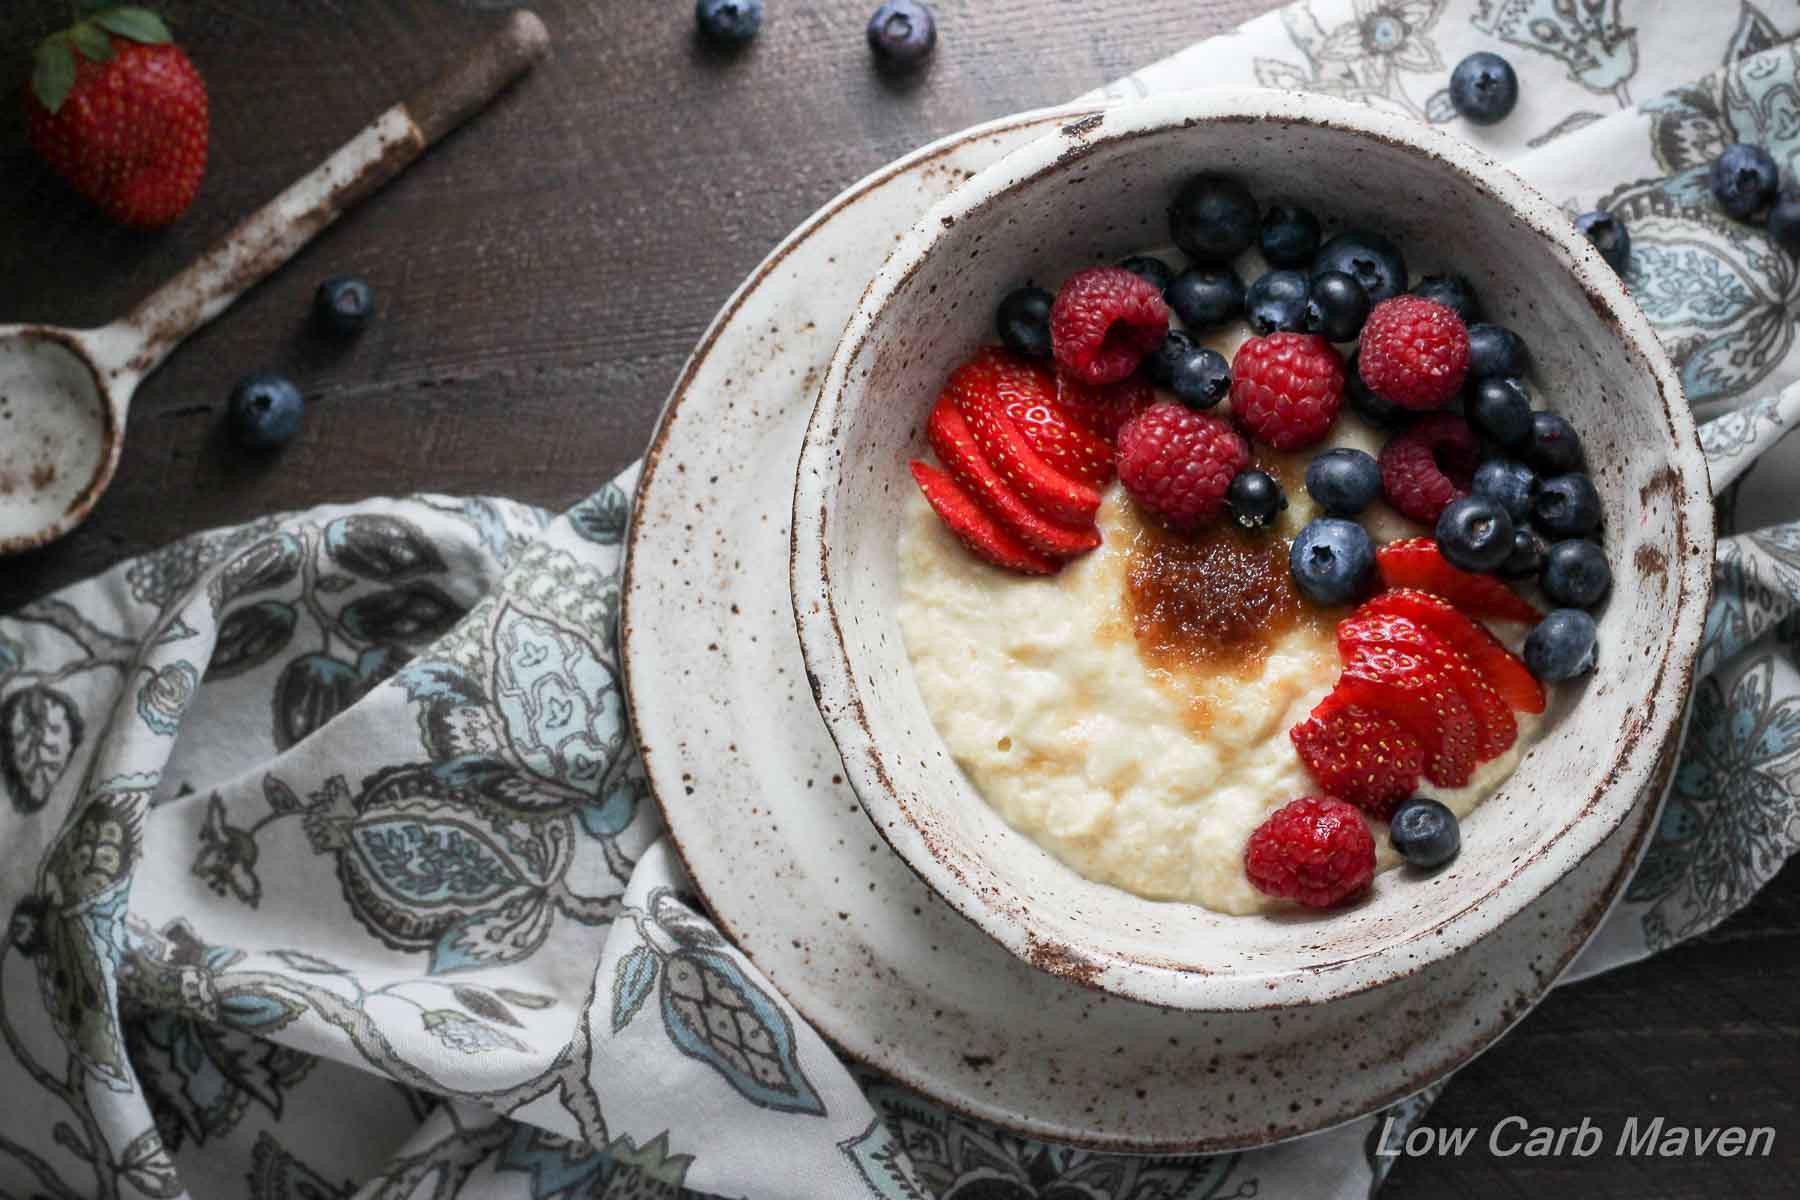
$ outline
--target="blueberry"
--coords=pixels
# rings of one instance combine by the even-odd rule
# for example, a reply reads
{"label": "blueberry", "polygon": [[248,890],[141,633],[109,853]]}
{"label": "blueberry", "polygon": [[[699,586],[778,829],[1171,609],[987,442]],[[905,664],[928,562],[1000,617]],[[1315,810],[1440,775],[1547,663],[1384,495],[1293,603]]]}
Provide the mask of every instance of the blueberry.
{"label": "blueberry", "polygon": [[1515,528],[1514,523],[1504,507],[1492,498],[1479,495],[1469,495],[1453,501],[1440,513],[1435,529],[1436,540],[1443,557],[1453,565],[1468,571],[1491,572],[1503,565],[1513,550]]}
{"label": "blueberry", "polygon": [[1045,289],[1026,285],[1008,293],[999,304],[996,313],[997,333],[1006,348],[1022,356],[1046,359],[1052,356],[1050,317],[1054,296]]}
{"label": "blueberry", "polygon": [[1771,239],[1790,255],[1800,257],[1800,197],[1790,194],[1779,199],[1771,209],[1767,217],[1766,228]]}
{"label": "blueberry", "polygon": [[1278,513],[1286,509],[1288,502],[1279,483],[1264,471],[1249,468],[1235,476],[1228,487],[1226,502],[1236,522],[1246,529],[1264,528],[1272,524]]}
{"label": "blueberry", "polygon": [[374,312],[374,293],[367,281],[358,276],[331,277],[320,284],[315,294],[314,309],[316,319],[322,328],[335,334],[347,336],[360,332],[368,323]]}
{"label": "blueberry", "polygon": [[1170,386],[1176,366],[1195,352],[1197,348],[1192,338],[1181,330],[1170,330],[1162,343],[1142,360],[1141,369],[1150,382],[1161,387]]}
{"label": "blueberry", "polygon": [[1308,265],[1317,251],[1321,238],[1321,228],[1317,217],[1308,209],[1276,204],[1265,211],[1260,229],[1259,246],[1263,257],[1271,265],[1278,268],[1300,268]]}
{"label": "blueberry", "polygon": [[1294,541],[1290,554],[1290,569],[1298,591],[1316,603],[1329,606],[1350,604],[1364,592],[1374,572],[1375,558],[1373,541],[1365,529],[1354,521],[1324,516],[1309,522]]}
{"label": "blueberry", "polygon": [[1525,375],[1528,364],[1528,356],[1523,342],[1516,333],[1504,327],[1486,323],[1476,323],[1468,327],[1470,350],[1468,377],[1476,380],[1497,377],[1519,377]]}
{"label": "blueberry", "polygon": [[1190,409],[1202,410],[1215,406],[1229,394],[1232,382],[1229,365],[1223,356],[1210,348],[1197,348],[1174,365],[1169,386],[1179,401]]}
{"label": "blueberry", "polygon": [[1510,579],[1534,578],[1539,575],[1547,550],[1546,542],[1538,533],[1528,528],[1516,528],[1512,552],[1499,569],[1499,574]]}
{"label": "blueberry", "polygon": [[1426,798],[1415,798],[1405,802],[1396,809],[1390,821],[1390,842],[1394,849],[1411,866],[1428,869],[1442,866],[1453,860],[1460,851],[1459,822],[1453,811],[1438,801]]}
{"label": "blueberry", "polygon": [[1336,448],[1314,457],[1306,470],[1305,485],[1309,494],[1331,516],[1352,517],[1361,513],[1381,495],[1382,486],[1381,473],[1375,458],[1363,451],[1349,448]]}
{"label": "blueberry", "polygon": [[1252,244],[1258,233],[1259,216],[1256,201],[1239,181],[1219,175],[1203,174],[1190,179],[1180,190],[1169,207],[1168,214],[1172,238],[1178,247],[1192,259],[1201,263],[1230,263]]}
{"label": "blueberry", "polygon": [[1448,90],[1452,105],[1464,118],[1477,125],[1491,125],[1503,119],[1511,113],[1518,99],[1519,89],[1517,77],[1510,63],[1500,55],[1485,51],[1468,54],[1452,71]]}
{"label": "blueberry", "polygon": [[1479,304],[1469,280],[1460,275],[1433,275],[1424,277],[1413,289],[1413,294],[1442,304],[1454,311],[1466,323],[1472,323],[1478,320],[1480,313]]}
{"label": "blueberry", "polygon": [[1260,336],[1279,331],[1298,331],[1303,327],[1309,293],[1308,279],[1304,272],[1292,270],[1278,270],[1266,273],[1251,284],[1245,298],[1246,316],[1253,331]]}
{"label": "blueberry", "polygon": [[1599,529],[1602,515],[1599,495],[1590,478],[1584,474],[1570,473],[1550,478],[1544,482],[1533,504],[1532,514],[1535,525],[1550,538],[1581,538]]}
{"label": "blueberry", "polygon": [[270,373],[259,373],[240,379],[230,394],[227,412],[228,429],[234,440],[242,447],[252,450],[271,450],[287,443],[299,430],[304,407],[303,397],[295,385],[284,377]]}
{"label": "blueberry", "polygon": [[1576,228],[1585,235],[1615,272],[1623,273],[1629,261],[1631,244],[1629,231],[1623,220],[1604,210],[1594,210],[1582,214],[1575,219]]}
{"label": "blueberry", "polygon": [[1520,526],[1530,517],[1539,492],[1539,478],[1528,465],[1512,460],[1494,459],[1483,463],[1475,472],[1471,488],[1472,494],[1485,497],[1499,504],[1505,510],[1516,526]]}
{"label": "blueberry", "polygon": [[1190,329],[1204,329],[1218,326],[1238,318],[1244,311],[1246,288],[1237,273],[1229,266],[1192,267],[1177,276],[1164,292],[1166,302]]}
{"label": "blueberry", "polygon": [[1578,609],[1563,608],[1552,611],[1533,629],[1524,643],[1522,656],[1532,675],[1545,682],[1563,682],[1592,671],[1597,663],[1597,626],[1591,615]]}
{"label": "blueberry", "polygon": [[1468,421],[1478,434],[1504,449],[1513,450],[1524,446],[1531,438],[1533,417],[1529,392],[1523,380],[1516,377],[1491,377],[1476,381],[1470,388],[1465,401],[1465,414]]}
{"label": "blueberry", "polygon": [[1347,342],[1357,337],[1367,317],[1370,307],[1367,293],[1355,278],[1342,272],[1328,271],[1315,276],[1310,280],[1309,295],[1303,319],[1303,328],[1308,332],[1321,334],[1332,342]]}
{"label": "blueberry", "polygon": [[1739,220],[1747,220],[1774,201],[1779,184],[1779,175],[1776,163],[1768,151],[1754,144],[1738,142],[1727,146],[1711,166],[1710,181],[1714,196],[1727,214]]}
{"label": "blueberry", "polygon": [[1582,468],[1584,457],[1580,439],[1570,424],[1559,414],[1540,410],[1532,414],[1532,433],[1525,449],[1525,458],[1542,476],[1549,477],[1578,471]]}
{"label": "blueberry", "polygon": [[1540,582],[1546,596],[1560,607],[1585,609],[1594,607],[1606,594],[1612,585],[1612,573],[1602,548],[1594,542],[1583,540],[1564,540],[1551,545],[1544,558]]}
{"label": "blueberry", "polygon": [[916,0],[889,0],[876,9],[867,26],[867,41],[878,60],[887,66],[910,67],[929,57],[935,46],[937,35],[932,9]]}
{"label": "blueberry", "polygon": [[1352,409],[1374,426],[1384,429],[1395,429],[1407,423],[1412,416],[1412,412],[1377,395],[1361,380],[1358,365],[1358,357],[1353,355],[1346,369],[1346,395]]}
{"label": "blueberry", "polygon": [[1408,277],[1404,258],[1398,247],[1384,235],[1368,230],[1350,230],[1333,237],[1322,246],[1313,260],[1311,270],[1316,275],[1329,271],[1339,271],[1350,275],[1363,285],[1371,306],[1406,291]]}
{"label": "blueberry", "polygon": [[753,39],[760,30],[763,19],[763,0],[697,0],[695,11],[697,23],[702,34],[712,41],[727,45],[741,45]]}
{"label": "blueberry", "polygon": [[1149,282],[1160,292],[1166,290],[1174,279],[1174,272],[1170,266],[1162,260],[1151,256],[1131,256],[1119,262],[1118,266],[1139,276]]}

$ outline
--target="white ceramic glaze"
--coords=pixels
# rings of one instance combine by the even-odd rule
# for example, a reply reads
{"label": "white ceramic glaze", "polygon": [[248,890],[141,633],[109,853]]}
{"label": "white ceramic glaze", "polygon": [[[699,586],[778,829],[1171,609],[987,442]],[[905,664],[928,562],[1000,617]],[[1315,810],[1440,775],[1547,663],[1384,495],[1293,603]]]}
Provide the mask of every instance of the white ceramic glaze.
{"label": "white ceramic glaze", "polygon": [[1223,1151],[1323,1129],[1415,1091],[1466,1061],[1527,1011],[1583,943],[1627,878],[1656,810],[1651,798],[1578,869],[1472,951],[1429,966],[1395,987],[1337,1004],[1280,1012],[1180,1013],[1111,997],[1026,966],[941,902],[877,835],[842,775],[837,752],[811,699],[790,610],[785,563],[794,466],[817,385],[844,322],[897,231],[975,170],[1086,109],[1015,116],[950,137],[868,177],[820,210],[769,256],[717,317],[674,390],[643,468],[631,530],[622,624],[634,729],[671,834],[711,914],[793,1005],[843,1053],[964,1114],[1053,1141],[1142,1153]]}
{"label": "white ceramic glaze", "polygon": [[[1706,469],[1680,387],[1657,340],[1613,273],[1556,208],[1510,172],[1449,135],[1418,123],[1319,95],[1212,89],[1132,103],[1069,124],[984,171],[922,217],[878,273],[849,322],[823,384],[799,463],[793,521],[792,594],[810,680],[851,782],[880,832],[939,895],[1011,951],[1041,969],[1117,995],[1186,1010],[1282,1009],[1334,1000],[1399,980],[1477,943],[1587,857],[1636,807],[1661,753],[1678,737],[1711,582],[1712,520]],[[990,335],[992,304],[1022,277],[1049,280],[1161,240],[1167,200],[1186,177],[1203,168],[1240,176],[1257,195],[1305,204],[1346,225],[1369,224],[1471,277],[1490,317],[1519,331],[1533,352],[1536,393],[1582,433],[1603,502],[1616,590],[1601,619],[1602,664],[1591,681],[1559,690],[1543,735],[1508,781],[1463,824],[1463,855],[1427,885],[1403,872],[1381,875],[1365,901],[1330,913],[1239,918],[1184,904],[1149,901],[1081,877],[1011,828],[975,793],[938,736],[913,683],[896,616],[896,536],[909,459],[924,452],[923,418],[945,375]]]}

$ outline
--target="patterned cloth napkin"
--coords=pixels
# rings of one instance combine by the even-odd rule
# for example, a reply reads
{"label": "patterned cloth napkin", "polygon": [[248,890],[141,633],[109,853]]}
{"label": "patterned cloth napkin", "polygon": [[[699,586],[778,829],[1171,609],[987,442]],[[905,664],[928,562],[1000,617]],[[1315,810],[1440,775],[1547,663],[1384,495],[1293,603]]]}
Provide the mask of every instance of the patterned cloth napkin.
{"label": "patterned cloth napkin", "polygon": [[[1268,1150],[1204,1159],[1129,1159],[1054,1148],[978,1126],[841,1062],[687,899],[625,724],[614,632],[632,472],[559,517],[500,500],[429,497],[328,508],[188,539],[0,619],[0,910],[11,914],[0,967],[0,1193],[56,1197],[455,1197],[503,1200],[676,1196],[1169,1200],[1367,1195],[1383,1171],[1364,1151],[1375,1118]],[[1635,249],[1626,278],[1674,355],[1705,426],[1724,532],[1691,734],[1654,846],[1576,973],[1614,967],[1706,930],[1744,903],[1800,844],[1799,501],[1783,486],[1798,470],[1800,274],[1754,227],[1726,220],[1708,199],[1706,164],[1733,139],[1768,145],[1791,177],[1800,142],[1795,10],[1669,0],[1309,0],[1121,81],[1108,98],[1226,82],[1315,89],[1453,124],[1443,88],[1449,65],[1476,47],[1502,50],[1520,70],[1523,98],[1511,119],[1486,131],[1455,125],[1575,211],[1605,204],[1629,222]],[[1415,1121],[1430,1093],[1398,1108]]]}

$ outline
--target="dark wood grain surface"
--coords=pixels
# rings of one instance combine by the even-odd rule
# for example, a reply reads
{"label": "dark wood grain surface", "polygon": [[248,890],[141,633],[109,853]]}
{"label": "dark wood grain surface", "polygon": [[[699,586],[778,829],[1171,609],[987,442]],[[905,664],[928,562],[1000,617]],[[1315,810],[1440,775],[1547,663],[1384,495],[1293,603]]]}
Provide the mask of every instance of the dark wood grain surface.
{"label": "dark wood grain surface", "polygon": [[[636,457],[687,353],[722,300],[772,244],[843,185],[927,139],[1005,112],[1062,101],[1271,6],[1267,0],[940,0],[941,48],[924,75],[898,83],[872,71],[860,38],[868,4],[772,1],[765,35],[742,55],[721,57],[695,43],[685,0],[541,0],[557,46],[541,71],[196,338],[140,391],[118,481],[85,528],[45,552],[0,563],[0,611],[187,532],[320,502],[420,490],[499,493],[550,506],[567,505]],[[1429,1123],[1482,1131],[1463,1157],[1402,1161],[1385,1194],[1396,1198],[1800,1196],[1800,869],[1791,866],[1748,910],[1714,934],[1650,962],[1559,991],[1453,1085]],[[91,326],[117,315],[494,21],[495,0],[168,0],[163,4],[213,91],[213,165],[197,206],[173,230],[149,236],[109,229],[44,174],[24,147],[16,92],[0,100],[0,319]],[[1778,1133],[1770,1160],[1491,1157],[1482,1147],[1493,1123],[1513,1113],[1548,1126],[1590,1120],[1613,1132],[1633,1113],[1691,1125],[1772,1125]],[[218,433],[224,398],[235,377],[261,367],[291,373],[310,400],[304,437],[273,463],[248,463],[227,452]],[[330,347],[307,335],[304,317],[317,280],[346,270],[366,274],[381,292],[382,316],[354,346]],[[20,78],[26,50],[64,8],[51,0],[0,4],[0,41]]]}

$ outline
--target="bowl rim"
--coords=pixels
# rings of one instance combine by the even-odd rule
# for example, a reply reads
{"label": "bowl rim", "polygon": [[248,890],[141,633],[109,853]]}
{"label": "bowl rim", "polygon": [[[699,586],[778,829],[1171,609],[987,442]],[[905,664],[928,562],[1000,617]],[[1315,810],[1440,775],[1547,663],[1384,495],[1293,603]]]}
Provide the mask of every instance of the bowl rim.
{"label": "bowl rim", "polygon": [[[1167,1008],[1201,1011],[1247,1011],[1325,1002],[1379,987],[1464,950],[1517,914],[1586,859],[1631,812],[1663,752],[1681,737],[1712,585],[1713,533],[1711,483],[1691,409],[1662,345],[1621,282],[1563,211],[1507,167],[1441,129],[1332,97],[1271,89],[1220,88],[1181,92],[1113,105],[1075,119],[986,168],[935,205],[904,235],[868,285],[844,330],[819,390],[797,464],[790,538],[790,592],[801,649],[817,706],[844,763],[846,777],[878,832],[926,885],[978,928],[1035,967],[1107,993]],[[1651,482],[1673,496],[1677,544],[1670,558],[1676,620],[1654,663],[1654,676],[1610,763],[1595,766],[1592,791],[1564,826],[1489,888],[1411,933],[1347,958],[1283,969],[1222,974],[1187,964],[1136,957],[1104,947],[1071,945],[1016,908],[993,905],[955,862],[958,849],[924,833],[895,792],[887,755],[872,735],[839,624],[824,526],[850,371],[884,305],[933,250],[942,233],[1016,188],[1079,161],[1101,146],[1203,124],[1264,123],[1336,128],[1430,160],[1490,196],[1548,243],[1578,288],[1655,379],[1672,456]]]}

